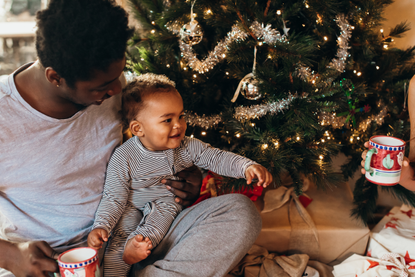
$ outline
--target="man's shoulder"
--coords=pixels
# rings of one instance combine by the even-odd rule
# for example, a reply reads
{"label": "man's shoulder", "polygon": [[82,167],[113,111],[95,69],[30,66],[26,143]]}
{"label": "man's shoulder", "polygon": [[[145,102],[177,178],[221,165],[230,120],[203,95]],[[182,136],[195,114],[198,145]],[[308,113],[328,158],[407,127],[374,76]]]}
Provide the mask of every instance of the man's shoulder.
{"label": "man's shoulder", "polygon": [[9,75],[0,75],[0,99],[7,95],[9,93],[7,93],[9,89],[7,84]]}

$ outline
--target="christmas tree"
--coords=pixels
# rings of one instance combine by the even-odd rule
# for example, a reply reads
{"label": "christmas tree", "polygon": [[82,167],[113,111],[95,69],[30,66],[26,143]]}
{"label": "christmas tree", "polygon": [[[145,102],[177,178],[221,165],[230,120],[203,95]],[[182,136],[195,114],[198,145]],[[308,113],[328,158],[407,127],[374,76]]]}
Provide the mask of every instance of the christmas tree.
{"label": "christmas tree", "polygon": [[[393,39],[402,36],[409,27],[405,21],[386,34],[381,30],[382,12],[393,1],[389,0],[258,0],[254,1],[204,0],[182,1],[130,0],[130,5],[139,26],[127,53],[129,73],[136,74],[149,72],[166,75],[176,83],[176,87],[183,97],[188,125],[187,135],[196,137],[217,147],[244,155],[264,165],[273,175],[276,185],[280,185],[280,176],[287,172],[291,176],[296,193],[301,194],[304,177],[316,183],[319,188],[325,189],[353,175],[359,167],[365,142],[374,134],[385,134],[409,140],[409,125],[405,94],[408,81],[415,73],[415,65],[411,61],[415,53],[415,46],[405,50],[393,49]],[[376,208],[377,186],[366,181],[363,175],[356,184],[354,193],[356,208],[352,213],[366,223]],[[398,185],[387,189],[406,203],[415,206],[415,195]],[[342,167],[343,175],[334,172],[331,161],[340,151],[350,158]],[[245,185],[244,181],[226,180],[227,188],[239,189]]]}

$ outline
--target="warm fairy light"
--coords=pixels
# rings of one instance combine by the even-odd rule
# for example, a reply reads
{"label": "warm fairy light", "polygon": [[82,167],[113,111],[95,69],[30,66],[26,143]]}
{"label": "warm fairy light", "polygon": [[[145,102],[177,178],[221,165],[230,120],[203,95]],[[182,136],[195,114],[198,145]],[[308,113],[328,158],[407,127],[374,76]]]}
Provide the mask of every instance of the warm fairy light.
{"label": "warm fairy light", "polygon": [[326,141],[323,139],[321,139],[321,142],[324,143]]}
{"label": "warm fairy light", "polygon": [[193,138],[195,136],[193,134],[189,137]]}
{"label": "warm fairy light", "polygon": [[324,40],[327,41],[328,39],[328,37],[326,36],[324,36]]}
{"label": "warm fairy light", "polygon": [[354,30],[356,28],[353,26],[351,26],[351,29]]}
{"label": "warm fairy light", "polygon": [[230,131],[226,131],[227,135],[229,132]]}
{"label": "warm fairy light", "polygon": [[209,8],[208,11],[207,9],[205,13],[208,15],[211,15],[212,13],[212,12]]}
{"label": "warm fairy light", "polygon": [[154,34],[155,32],[154,28],[152,31],[151,29],[151,33]]}
{"label": "warm fairy light", "polygon": [[320,155],[319,158],[321,160],[323,160],[324,156],[323,158],[323,155]]}
{"label": "warm fairy light", "polygon": [[144,61],[144,58],[141,58],[141,61]]}
{"label": "warm fairy light", "polygon": [[360,137],[357,137],[357,140],[360,140]]}
{"label": "warm fairy light", "polygon": [[379,70],[381,68],[378,66],[376,66],[376,69]]}
{"label": "warm fairy light", "polygon": [[187,69],[187,67],[185,67],[182,69],[186,71]]}
{"label": "warm fairy light", "polygon": [[258,42],[258,45],[261,46],[262,46],[262,42]]}
{"label": "warm fairy light", "polygon": [[353,142],[353,137],[351,137],[350,140],[350,142]]}
{"label": "warm fairy light", "polygon": [[268,148],[268,144],[263,144],[262,147],[263,151],[264,150]]}
{"label": "warm fairy light", "polygon": [[225,58],[226,56],[226,54],[222,54],[222,58]]}
{"label": "warm fairy light", "polygon": [[203,131],[202,130],[201,135],[205,136],[207,134],[205,133],[207,132]]}
{"label": "warm fairy light", "polygon": [[254,127],[255,125],[255,123],[251,123],[251,126]]}
{"label": "warm fairy light", "polygon": [[277,148],[279,144],[279,142],[277,141],[275,141],[274,144]]}
{"label": "warm fairy light", "polygon": [[357,76],[361,76],[361,74],[363,73],[359,72],[358,71]]}
{"label": "warm fairy light", "polygon": [[382,29],[380,29],[380,32],[383,33],[385,31]]}
{"label": "warm fairy light", "polygon": [[306,2],[305,4],[305,7],[308,8],[309,8],[309,6]]}
{"label": "warm fairy light", "polygon": [[198,76],[195,74],[192,76],[195,78]]}
{"label": "warm fairy light", "polygon": [[238,134],[237,132],[236,137],[239,138],[240,136],[239,132]]}
{"label": "warm fairy light", "polygon": [[300,137],[298,135],[296,139],[299,140],[300,140]]}
{"label": "warm fairy light", "polygon": [[388,45],[386,43],[383,47],[386,49],[388,49]]}
{"label": "warm fairy light", "polygon": [[327,139],[330,140],[331,139],[328,135]]}
{"label": "warm fairy light", "polygon": [[281,15],[281,10],[277,10],[276,14],[279,15]]}
{"label": "warm fairy light", "polygon": [[229,72],[224,73],[227,75],[229,75]]}
{"label": "warm fairy light", "polygon": [[154,25],[155,25],[155,21],[152,21],[151,24]]}
{"label": "warm fairy light", "polygon": [[357,71],[355,70],[352,72],[356,74]]}
{"label": "warm fairy light", "polygon": [[166,67],[169,68],[170,68],[170,64],[167,64]]}
{"label": "warm fairy light", "polygon": [[304,27],[307,25],[303,24],[301,25]]}

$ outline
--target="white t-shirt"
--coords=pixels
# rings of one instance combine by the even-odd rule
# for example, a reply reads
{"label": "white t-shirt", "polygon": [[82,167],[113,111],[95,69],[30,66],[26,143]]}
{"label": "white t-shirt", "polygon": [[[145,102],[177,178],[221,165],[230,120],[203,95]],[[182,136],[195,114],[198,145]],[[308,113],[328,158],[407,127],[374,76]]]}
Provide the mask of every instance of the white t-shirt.
{"label": "white t-shirt", "polygon": [[[94,215],[100,201],[105,177],[106,167],[114,148],[120,144],[122,139],[119,112],[121,101],[120,94],[103,102],[100,106],[94,105],[90,106],[67,119],[57,119],[49,117],[32,108],[20,95],[15,86],[13,74],[0,78],[0,238],[15,242],[34,240],[45,240],[55,249],[60,252],[85,242],[94,220]],[[29,63],[16,71],[29,67]]]}

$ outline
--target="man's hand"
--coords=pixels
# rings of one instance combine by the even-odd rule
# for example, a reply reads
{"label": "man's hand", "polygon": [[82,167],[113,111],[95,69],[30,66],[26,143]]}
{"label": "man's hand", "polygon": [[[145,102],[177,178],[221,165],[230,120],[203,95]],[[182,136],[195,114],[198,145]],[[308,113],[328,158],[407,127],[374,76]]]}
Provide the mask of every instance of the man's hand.
{"label": "man's hand", "polygon": [[[5,262],[5,269],[9,270],[17,277],[24,277],[28,276],[35,277],[49,277],[48,272],[58,272],[58,265],[56,261],[59,254],[54,251],[45,241],[36,241],[34,242],[30,242],[5,245],[5,250],[3,247],[1,252],[7,252],[7,259],[2,255],[0,255],[2,259],[5,258],[1,263]],[[0,245],[3,246],[4,241],[2,241]]]}
{"label": "man's hand", "polygon": [[104,242],[108,241],[108,232],[104,229],[100,228],[96,228],[89,233],[87,240],[88,246],[98,250],[102,248]]}
{"label": "man's hand", "polygon": [[200,191],[202,183],[202,175],[200,171],[195,165],[191,167],[187,168],[180,172],[175,175],[180,178],[186,181],[170,180],[163,179],[161,182],[166,185],[167,189],[177,196],[175,199],[175,201],[185,207],[189,206],[195,202],[198,198],[200,194]]}

